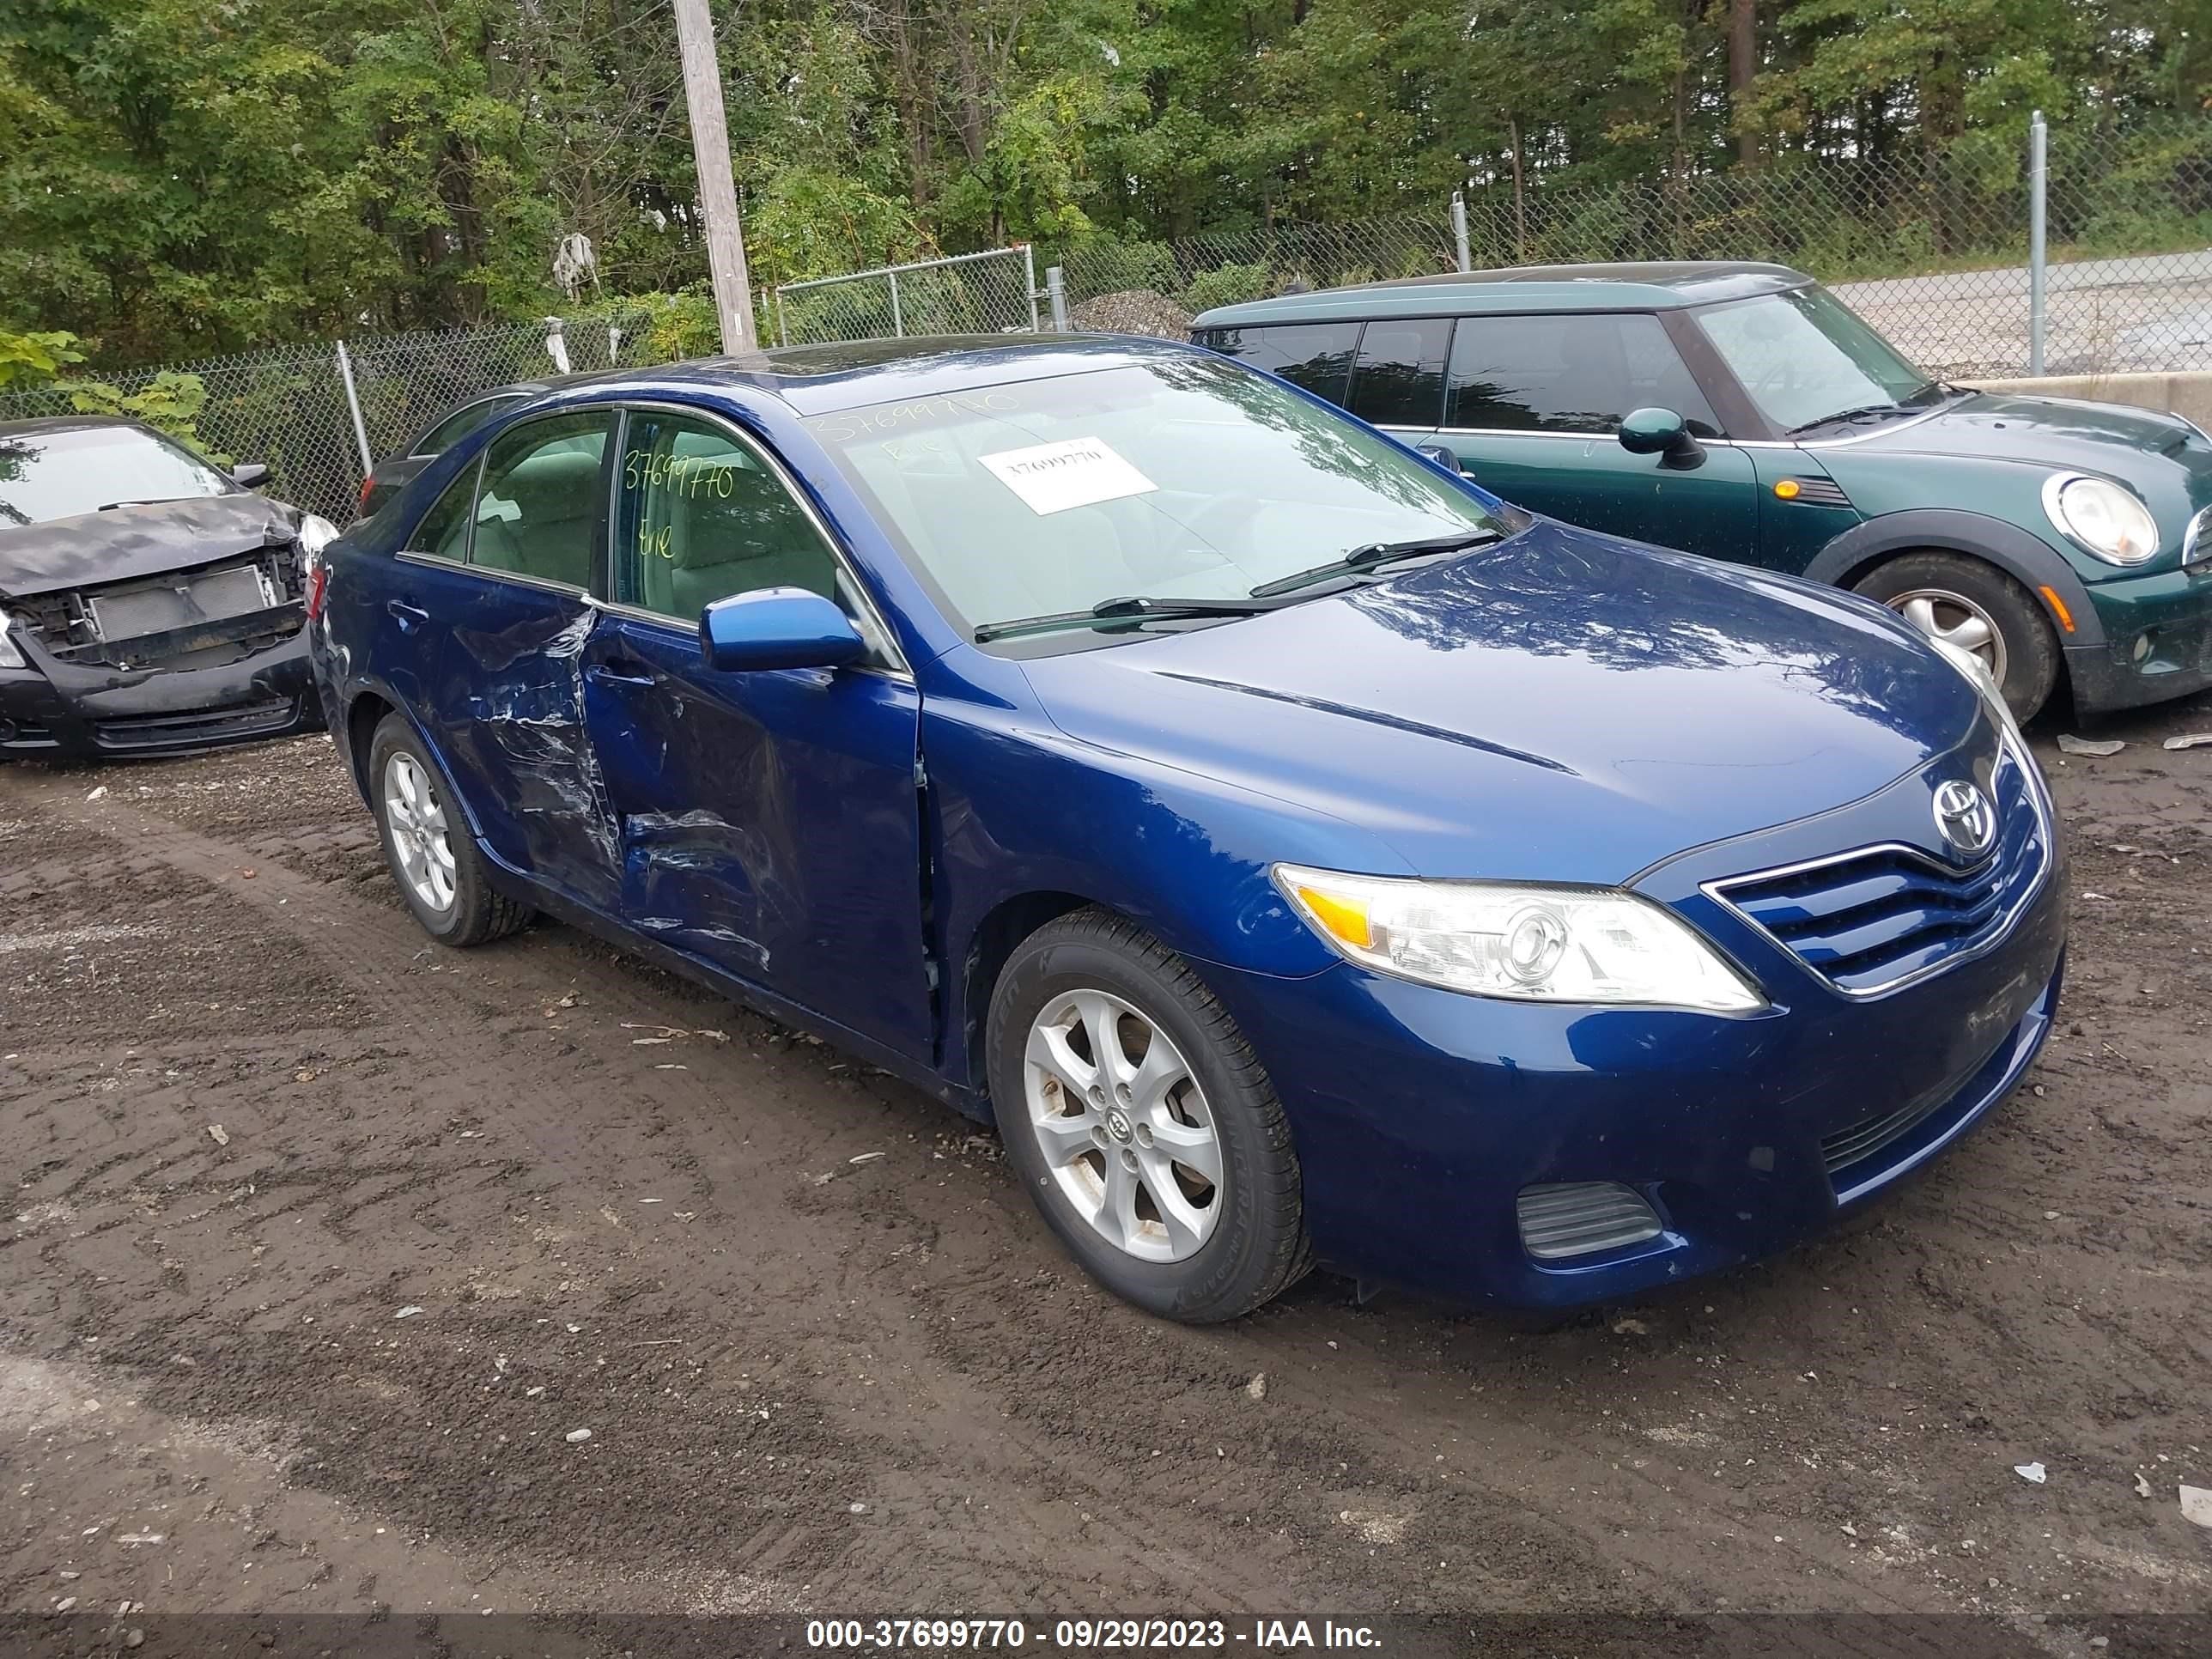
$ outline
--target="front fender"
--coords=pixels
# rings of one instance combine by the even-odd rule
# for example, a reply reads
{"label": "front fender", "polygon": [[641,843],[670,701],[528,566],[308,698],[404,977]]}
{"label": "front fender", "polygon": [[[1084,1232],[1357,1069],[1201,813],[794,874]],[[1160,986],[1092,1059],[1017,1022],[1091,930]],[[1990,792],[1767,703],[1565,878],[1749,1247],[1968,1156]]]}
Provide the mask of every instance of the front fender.
{"label": "front fender", "polygon": [[2051,610],[2045,588],[2057,594],[2065,615],[2052,613],[2069,646],[2105,644],[2106,636],[2087,586],[2061,553],[2033,532],[1988,514],[1953,508],[1916,508],[1886,514],[1868,520],[1832,539],[1802,573],[1808,578],[1845,587],[1889,556],[1916,550],[1952,551],[1981,558],[2010,574]]}

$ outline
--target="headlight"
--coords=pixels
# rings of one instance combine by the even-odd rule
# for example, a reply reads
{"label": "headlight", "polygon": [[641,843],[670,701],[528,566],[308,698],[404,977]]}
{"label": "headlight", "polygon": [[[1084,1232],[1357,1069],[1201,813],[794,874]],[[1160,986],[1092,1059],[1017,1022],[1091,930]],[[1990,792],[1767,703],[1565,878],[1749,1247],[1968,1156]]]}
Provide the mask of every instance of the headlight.
{"label": "headlight", "polygon": [[299,526],[298,538],[303,553],[312,557],[319,554],[341,533],[336,526],[323,517],[311,513],[303,515]]}
{"label": "headlight", "polygon": [[3,612],[0,612],[0,668],[23,669],[28,665],[13,638],[14,620]]}
{"label": "headlight", "polygon": [[2078,544],[2099,558],[2115,565],[2131,566],[2147,562],[2158,552],[2159,537],[2156,524],[2142,501],[2132,492],[2108,480],[2076,474],[2054,474],[2044,483],[2042,495],[2046,512],[2056,526]]}
{"label": "headlight", "polygon": [[1647,1006],[1729,1012],[1762,1009],[1765,1000],[1690,928],[1658,904],[1617,890],[1377,878],[1279,865],[1273,872],[1275,883],[1310,927],[1345,957],[1380,971],[1449,989],[1483,996],[1555,1002]]}

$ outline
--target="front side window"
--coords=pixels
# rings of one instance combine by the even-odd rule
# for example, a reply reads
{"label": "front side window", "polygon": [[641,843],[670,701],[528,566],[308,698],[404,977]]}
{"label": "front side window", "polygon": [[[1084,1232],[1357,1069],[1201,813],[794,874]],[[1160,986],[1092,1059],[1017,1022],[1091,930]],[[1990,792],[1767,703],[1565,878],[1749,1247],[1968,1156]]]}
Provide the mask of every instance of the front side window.
{"label": "front side window", "polygon": [[1824,289],[1802,289],[1694,311],[1693,319],[1769,421],[1785,432],[1797,432],[1847,415],[1906,412],[1941,401],[1944,392],[1877,333]]}
{"label": "front side window", "polygon": [[1462,428],[1613,433],[1626,414],[1638,408],[1662,407],[1680,414],[1694,434],[1720,436],[1717,421],[1657,318],[1646,313],[1556,315],[1462,317],[1456,325],[1451,353],[1446,425]]}
{"label": "front side window", "polygon": [[723,426],[696,416],[639,410],[629,417],[619,467],[620,494],[613,547],[614,598],[620,602],[695,626],[706,606],[722,598],[769,587],[797,586],[830,599],[840,598],[839,568],[835,555],[811,518],[761,456]]}
{"label": "front side window", "polygon": [[1310,325],[1291,325],[1213,330],[1213,349],[1273,374],[1340,405],[1346,403],[1350,371],[1362,325],[1356,322]]}
{"label": "front side window", "polygon": [[0,530],[150,502],[202,498],[232,493],[239,488],[229,477],[175,441],[146,429],[118,425],[55,428],[0,435]]}
{"label": "front side window", "polygon": [[606,496],[604,466],[613,412],[592,410],[533,421],[501,435],[488,451],[476,505],[470,559],[471,565],[580,589],[591,586],[602,507]]}
{"label": "front side window", "polygon": [[805,422],[960,626],[1084,611],[1115,598],[1235,600],[1366,547],[1430,538],[1486,537],[1505,530],[1477,498],[1370,430],[1236,364],[1196,356],[1179,357],[823,414]]}
{"label": "front side window", "polygon": [[1449,318],[1406,320],[1371,320],[1366,325],[1358,346],[1348,407],[1355,414],[1374,424],[1432,428],[1440,418],[1447,354],[1453,328]]}

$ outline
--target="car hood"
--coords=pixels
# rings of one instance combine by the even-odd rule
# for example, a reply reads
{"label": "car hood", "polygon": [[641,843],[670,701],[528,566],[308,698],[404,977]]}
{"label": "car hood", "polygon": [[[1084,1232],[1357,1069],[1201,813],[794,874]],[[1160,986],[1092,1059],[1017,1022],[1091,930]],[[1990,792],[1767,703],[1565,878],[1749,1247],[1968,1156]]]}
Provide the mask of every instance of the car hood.
{"label": "car hood", "polygon": [[2179,472],[2192,501],[2212,500],[2212,444],[2179,417],[2145,409],[2053,398],[1974,392],[1929,418],[1896,422],[1824,450],[1838,459],[1850,453],[1951,456],[2015,461],[2057,469],[2078,469],[2119,478],[2147,494],[2165,488]]}
{"label": "car hood", "polygon": [[247,490],[221,495],[121,507],[0,531],[0,596],[20,598],[120,580],[192,566],[295,538],[295,510]]}
{"label": "car hood", "polygon": [[1887,613],[1833,591],[1538,522],[1510,541],[1442,566],[1231,623],[1024,663],[1044,710],[1069,737],[1316,807],[1372,834],[1417,874],[1615,884],[1684,849],[1809,817],[1863,798],[1966,740],[1980,720],[1980,702],[1965,680]]}

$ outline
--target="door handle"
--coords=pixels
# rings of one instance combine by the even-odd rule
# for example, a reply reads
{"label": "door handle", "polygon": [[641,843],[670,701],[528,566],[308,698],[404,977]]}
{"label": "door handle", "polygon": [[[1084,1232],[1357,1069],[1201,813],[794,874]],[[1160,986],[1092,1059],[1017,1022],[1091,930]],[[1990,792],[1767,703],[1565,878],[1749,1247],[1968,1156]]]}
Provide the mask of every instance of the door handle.
{"label": "door handle", "polygon": [[649,687],[655,684],[653,677],[643,665],[628,660],[619,659],[613,662],[594,662],[586,666],[585,672],[587,680],[602,685],[628,687]]}
{"label": "door handle", "polygon": [[403,631],[410,631],[416,627],[427,623],[430,614],[424,609],[396,599],[387,602],[386,611],[399,624]]}

